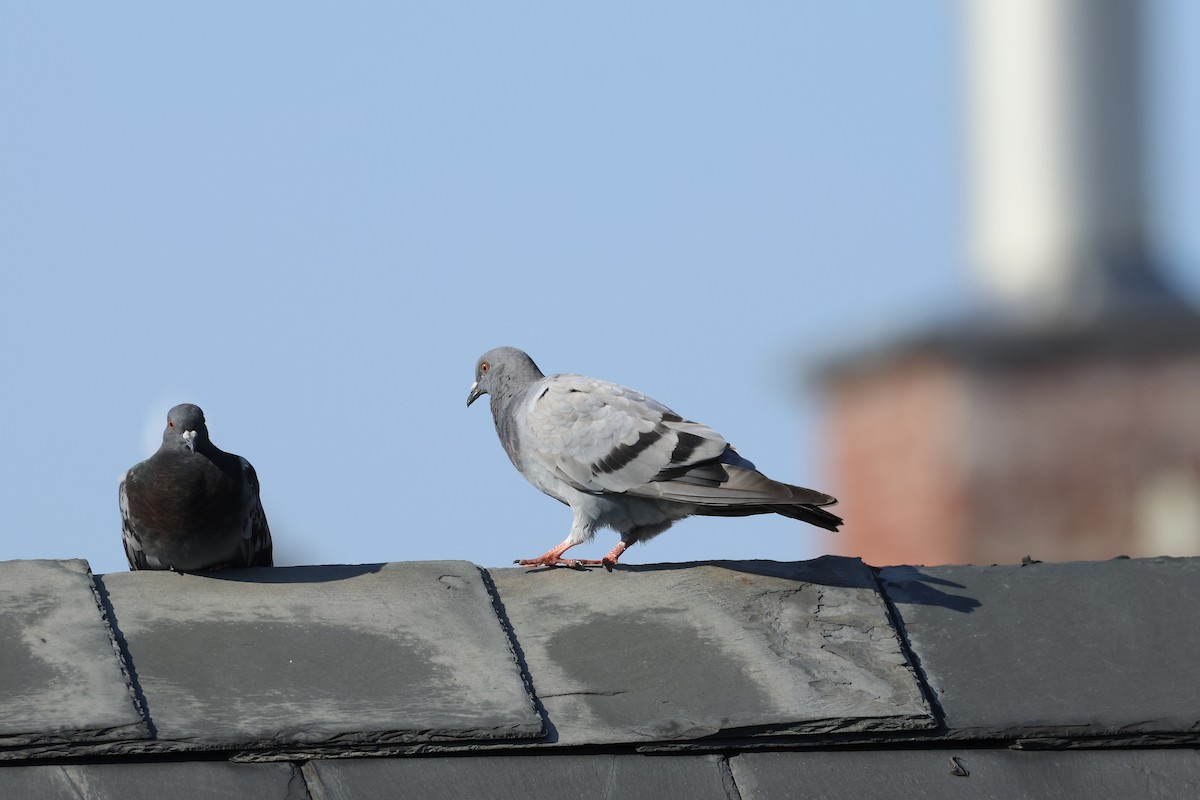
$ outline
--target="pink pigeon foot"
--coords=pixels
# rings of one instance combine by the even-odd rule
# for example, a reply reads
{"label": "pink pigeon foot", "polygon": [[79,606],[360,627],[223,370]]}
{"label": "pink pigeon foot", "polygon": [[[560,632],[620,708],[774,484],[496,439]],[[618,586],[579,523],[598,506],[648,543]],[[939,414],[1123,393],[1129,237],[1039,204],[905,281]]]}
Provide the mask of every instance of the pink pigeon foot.
{"label": "pink pigeon foot", "polygon": [[612,567],[616,565],[620,557],[629,546],[622,540],[605,556],[599,560],[578,560],[573,563],[583,566],[602,566],[611,571]]}
{"label": "pink pigeon foot", "polygon": [[564,541],[541,556],[531,559],[518,559],[513,562],[518,565],[531,567],[548,566],[562,566],[574,568],[580,567],[583,562],[572,559],[564,559],[560,556],[574,544]]}

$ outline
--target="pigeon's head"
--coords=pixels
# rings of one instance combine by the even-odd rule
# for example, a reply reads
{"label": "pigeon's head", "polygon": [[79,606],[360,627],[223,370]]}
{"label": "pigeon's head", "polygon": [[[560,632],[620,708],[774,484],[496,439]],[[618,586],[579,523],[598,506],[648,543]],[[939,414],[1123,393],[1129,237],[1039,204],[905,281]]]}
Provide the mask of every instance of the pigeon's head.
{"label": "pigeon's head", "polygon": [[475,380],[470,389],[467,400],[468,407],[483,394],[490,394],[494,397],[519,390],[530,383],[543,377],[542,372],[525,352],[513,347],[501,347],[489,351],[478,359],[475,370]]}
{"label": "pigeon's head", "polygon": [[174,406],[168,413],[167,425],[163,435],[163,441],[164,445],[196,451],[197,445],[207,445],[209,438],[203,412],[198,406],[186,403]]}

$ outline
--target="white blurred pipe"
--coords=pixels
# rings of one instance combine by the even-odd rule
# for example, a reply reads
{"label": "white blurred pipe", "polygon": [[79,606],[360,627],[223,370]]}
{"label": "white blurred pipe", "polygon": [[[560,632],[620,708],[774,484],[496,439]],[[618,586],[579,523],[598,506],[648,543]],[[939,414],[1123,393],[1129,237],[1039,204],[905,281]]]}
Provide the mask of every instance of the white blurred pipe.
{"label": "white blurred pipe", "polygon": [[970,0],[965,4],[969,178],[971,199],[969,256],[988,295],[1009,308],[1037,310],[1059,306],[1079,284],[1084,272],[1143,261],[1143,194],[1140,77],[1141,4],[1135,0]]}

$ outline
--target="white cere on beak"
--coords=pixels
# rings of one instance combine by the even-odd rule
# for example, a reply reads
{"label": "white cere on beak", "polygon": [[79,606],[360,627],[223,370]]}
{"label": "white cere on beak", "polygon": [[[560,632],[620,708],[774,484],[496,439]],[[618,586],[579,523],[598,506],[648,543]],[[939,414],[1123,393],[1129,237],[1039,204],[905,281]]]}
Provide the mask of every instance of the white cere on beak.
{"label": "white cere on beak", "polygon": [[190,449],[194,450],[194,443],[197,433],[194,429],[182,432],[181,437]]}

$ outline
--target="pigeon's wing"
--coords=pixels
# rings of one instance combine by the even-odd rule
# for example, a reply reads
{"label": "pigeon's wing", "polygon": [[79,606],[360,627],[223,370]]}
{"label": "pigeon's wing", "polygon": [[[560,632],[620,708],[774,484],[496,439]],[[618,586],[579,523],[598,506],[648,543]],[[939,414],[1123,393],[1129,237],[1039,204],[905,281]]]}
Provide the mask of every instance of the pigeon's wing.
{"label": "pigeon's wing", "polygon": [[247,496],[252,500],[244,524],[241,548],[243,564],[248,567],[273,566],[273,544],[266,517],[261,503],[259,482],[253,466],[244,457],[239,457],[246,486]]}
{"label": "pigeon's wing", "polygon": [[741,457],[719,433],[702,424],[686,420],[655,400],[626,387],[574,375],[548,378],[533,385],[522,433],[522,457],[533,457],[571,487],[591,493],[620,493],[699,506],[705,514],[736,515],[776,512],[835,530],[841,519],[813,507],[834,504],[835,498],[820,492],[775,481],[758,472],[753,463]]}
{"label": "pigeon's wing", "polygon": [[516,411],[525,418],[518,421],[521,459],[534,459],[573,488],[590,493],[634,493],[655,481],[683,479],[698,470],[702,473],[722,456],[728,446],[719,433],[701,424],[685,420],[657,401],[626,387],[577,375],[556,375],[531,384],[529,399]]}
{"label": "pigeon's wing", "polygon": [[263,510],[263,501],[259,498],[258,475],[250,463],[239,456],[242,477],[246,482],[246,497],[250,500],[241,534],[241,561],[246,566],[275,566],[273,547],[271,541],[271,530],[266,523],[266,514]]}
{"label": "pigeon's wing", "polygon": [[122,534],[124,550],[131,570],[147,569],[149,566],[141,542],[138,523],[133,517],[130,511],[126,485],[132,476],[133,471],[131,468],[119,484],[119,505],[122,522]]}

